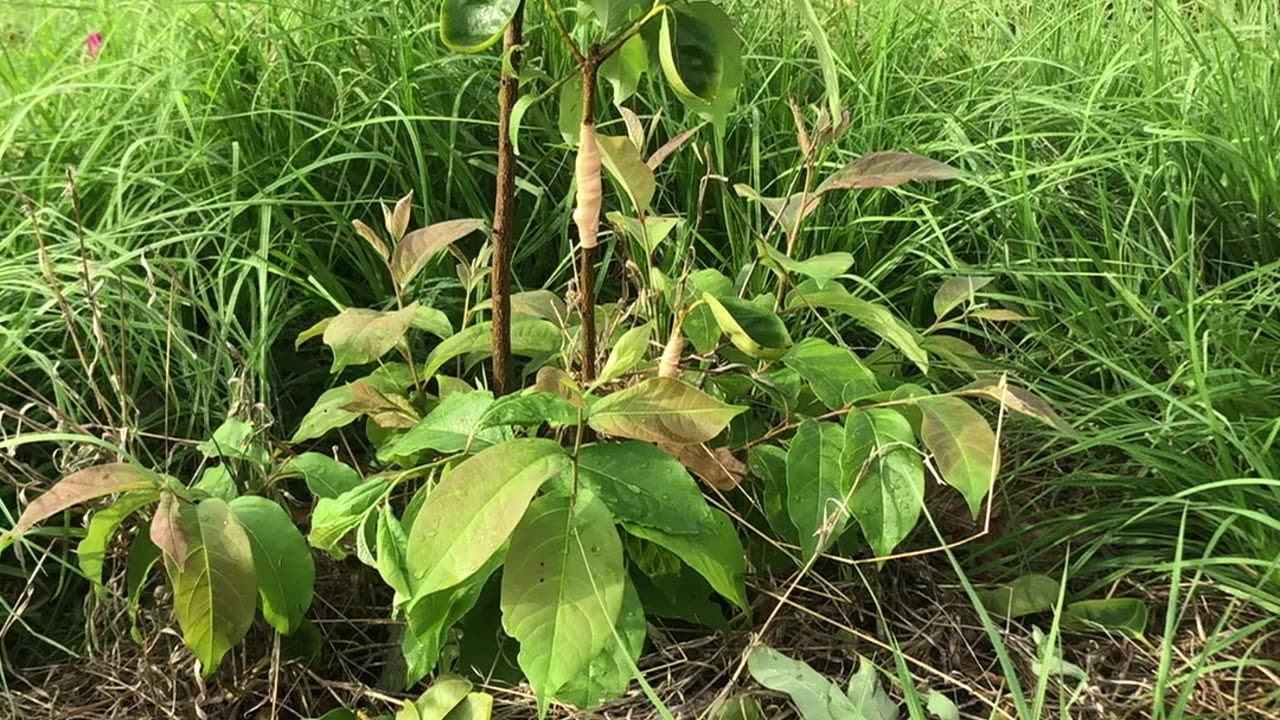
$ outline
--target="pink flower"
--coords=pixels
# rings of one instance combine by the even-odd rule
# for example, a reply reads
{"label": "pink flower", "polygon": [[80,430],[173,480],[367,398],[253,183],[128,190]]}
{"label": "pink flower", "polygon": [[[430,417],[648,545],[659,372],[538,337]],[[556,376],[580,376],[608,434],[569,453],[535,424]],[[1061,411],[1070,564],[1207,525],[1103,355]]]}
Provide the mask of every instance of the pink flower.
{"label": "pink flower", "polygon": [[86,52],[90,59],[95,58],[101,51],[104,39],[102,32],[91,32],[85,39]]}

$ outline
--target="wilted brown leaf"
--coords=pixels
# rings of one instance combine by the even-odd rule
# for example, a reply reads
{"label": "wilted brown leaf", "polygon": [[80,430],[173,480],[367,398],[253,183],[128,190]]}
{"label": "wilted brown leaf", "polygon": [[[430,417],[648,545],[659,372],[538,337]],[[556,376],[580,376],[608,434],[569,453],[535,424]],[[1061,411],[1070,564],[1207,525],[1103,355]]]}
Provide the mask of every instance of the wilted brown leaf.
{"label": "wilted brown leaf", "polygon": [[746,476],[748,469],[728,448],[722,447],[711,449],[704,444],[686,445],[659,443],[658,447],[681,463],[700,479],[717,490],[726,491],[734,489]]}

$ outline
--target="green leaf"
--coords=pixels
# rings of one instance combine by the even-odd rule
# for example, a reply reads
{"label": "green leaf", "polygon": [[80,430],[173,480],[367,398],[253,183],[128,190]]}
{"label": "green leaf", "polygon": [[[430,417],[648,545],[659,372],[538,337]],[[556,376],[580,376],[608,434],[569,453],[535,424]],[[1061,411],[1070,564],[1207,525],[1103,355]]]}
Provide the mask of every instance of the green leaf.
{"label": "green leaf", "polygon": [[318,498],[335,498],[360,484],[360,478],[355,469],[324,454],[315,452],[307,452],[290,459],[278,470],[277,479],[301,477],[312,494]]}
{"label": "green leaf", "polygon": [[949,278],[943,282],[935,294],[932,303],[936,318],[940,320],[944,318],[955,308],[965,302],[973,302],[974,294],[995,279],[993,277],[985,276],[961,276]]}
{"label": "green leaf", "polygon": [[809,337],[794,346],[782,359],[783,363],[794,370],[809,383],[815,394],[829,410],[841,409],[855,400],[874,393],[879,389],[874,376],[850,349],[835,346],[821,338]]}
{"label": "green leaf", "polygon": [[102,584],[102,575],[108,548],[121,523],[142,507],[157,500],[160,494],[154,490],[139,490],[122,495],[114,504],[93,513],[84,536],[77,546],[77,558],[80,569],[93,585],[96,593],[103,599],[107,597],[106,589]]}
{"label": "green leaf", "polygon": [[624,333],[614,346],[596,381],[598,386],[616,379],[627,373],[643,360],[651,339],[653,331],[653,322],[649,321]]}
{"label": "green leaf", "polygon": [[824,254],[801,260],[795,260],[768,244],[759,241],[758,245],[764,259],[787,273],[799,274],[814,279],[817,287],[821,288],[850,269],[854,261],[853,255],[845,252],[836,252]]}
{"label": "green leaf", "polygon": [[763,512],[774,532],[784,541],[793,545],[799,545],[799,534],[787,511],[787,454],[782,448],[772,445],[754,445],[749,452],[748,463],[752,475],[761,480]]}
{"label": "green leaf", "polygon": [[740,540],[730,519],[723,512],[712,508],[710,517],[696,535],[678,535],[664,532],[655,528],[629,523],[623,525],[627,532],[642,539],[650,541],[672,552],[706,579],[717,592],[744,611],[748,608],[744,580],[746,571],[745,556]]}
{"label": "green leaf", "polygon": [[[511,306],[513,315],[525,315],[548,321],[557,325],[566,321],[569,315],[568,309],[563,299],[554,292],[544,289],[538,289],[515,293],[511,297]],[[478,307],[491,307],[491,301],[486,301]]]}
{"label": "green leaf", "polygon": [[1009,410],[1035,419],[1065,434],[1074,434],[1076,430],[1059,415],[1045,400],[1028,390],[997,379],[980,379],[960,390],[957,394],[984,397],[1002,404]]}
{"label": "green leaf", "polygon": [[335,498],[320,498],[312,514],[310,531],[307,538],[310,546],[323,550],[340,559],[346,554],[336,546],[343,538],[360,524],[366,515],[389,491],[388,479],[382,478],[364,483],[344,492]]}
{"label": "green leaf", "polygon": [[126,561],[126,577],[127,611],[130,622],[130,633],[133,640],[140,645],[144,642],[137,624],[137,619],[142,593],[152,569],[161,557],[161,551],[144,532],[137,532],[129,549]]}
{"label": "green leaf", "polygon": [[[347,410],[346,407],[357,400],[352,383],[329,389],[321,395],[300,423],[290,442],[295,444],[307,440],[319,438],[331,430],[345,426],[360,417],[360,413]],[[397,393],[414,384],[414,376],[409,366],[403,363],[387,363],[369,375],[356,381],[366,383],[384,393]]]}
{"label": "green leaf", "polygon": [[495,401],[485,412],[476,427],[478,431],[492,427],[510,426],[535,427],[544,424],[565,426],[578,424],[580,408],[555,393],[528,390],[519,394],[503,396]]}
{"label": "green leaf", "polygon": [[350,365],[360,365],[374,362],[393,349],[404,337],[416,315],[418,306],[416,302],[396,311],[385,312],[362,308],[347,308],[333,318],[325,330],[322,341],[332,349],[334,355],[331,372],[335,374]]}
{"label": "green leaf", "polygon": [[845,447],[842,462],[846,474],[854,479],[848,506],[860,525],[877,557],[887,557],[915,526],[923,505],[924,481],[923,462],[915,447],[911,426],[906,418],[890,409],[880,408],[851,413],[846,420]]}
{"label": "green leaf", "polygon": [[868,720],[897,720],[899,716],[897,706],[882,688],[877,671],[869,661],[862,659],[857,672],[850,678],[846,696],[851,703],[856,713],[853,717]]}
{"label": "green leaf", "polygon": [[799,543],[805,560],[825,551],[833,540],[842,535],[849,521],[848,500],[853,478],[843,471],[841,461],[845,439],[840,425],[804,419],[792,440],[786,458],[787,510],[790,518],[798,532]]}
{"label": "green leaf", "polygon": [[502,439],[502,434],[496,431],[478,432],[478,426],[481,419],[494,402],[493,395],[488,391],[474,390],[469,392],[451,394],[421,420],[379,451],[378,457],[381,462],[402,463],[427,450],[448,454],[460,452],[474,442],[471,437],[475,434],[474,447],[482,448]]}
{"label": "green leaf", "polygon": [[298,627],[311,603],[314,588],[315,568],[307,543],[284,509],[270,500],[257,496],[238,497],[229,503],[230,509],[243,527],[251,547],[263,617],[278,632],[288,636]]}
{"label": "green leaf", "polygon": [[824,29],[824,24],[816,13],[811,0],[800,0],[799,5],[809,33],[814,43],[823,77],[828,111],[832,120],[838,122],[842,114],[841,93],[839,83],[839,76],[833,51]]}
{"label": "green leaf", "polygon": [[384,505],[378,515],[376,533],[376,561],[375,566],[383,580],[395,591],[397,596],[395,605],[399,605],[399,600],[409,600],[414,594],[414,584],[407,569],[407,533],[405,528],[396,517],[389,506]]}
{"label": "green leaf", "polygon": [[523,119],[527,112],[539,99],[539,95],[535,93],[522,95],[512,108],[509,123],[509,136],[513,152],[517,157],[521,156],[519,141],[519,134],[523,124]]}
{"label": "green leaf", "polygon": [[204,493],[205,496],[216,497],[227,502],[234,500],[238,495],[238,491],[232,475],[226,466],[219,465],[204,468],[198,481],[192,485],[191,489]]}
{"label": "green leaf", "polygon": [[611,84],[613,91],[613,101],[615,105],[620,105],[636,93],[641,77],[649,69],[649,52],[644,39],[639,33],[630,38],[612,55],[599,66],[599,75]]}
{"label": "green leaf", "polygon": [[928,356],[921,346],[916,332],[896,317],[890,310],[880,305],[856,298],[838,286],[830,286],[824,290],[802,292],[798,289],[792,296],[789,306],[808,305],[813,307],[831,309],[849,316],[897,349],[924,372],[928,372]]}
{"label": "green leaf", "polygon": [[673,7],[663,13],[659,36],[659,59],[665,77],[682,101],[694,111],[721,127],[742,81],[742,60],[741,45],[728,15],[712,2],[697,2]]}
{"label": "green leaf", "polygon": [[556,699],[582,709],[594,708],[603,702],[624,696],[634,675],[635,662],[639,659],[647,633],[645,609],[633,584],[626,581],[621,608],[615,626],[616,637],[612,635],[599,653],[588,662],[584,670],[572,678],[555,693]]}
{"label": "green leaf", "polygon": [[993,482],[998,469],[997,440],[986,420],[962,399],[946,396],[920,398],[916,403],[922,413],[921,439],[932,454],[943,480],[963,493],[974,519],[978,516],[984,499]]}
{"label": "green leaf", "polygon": [[596,431],[610,435],[654,442],[668,442],[678,444],[691,444],[707,442],[721,433],[731,420],[747,408],[722,403],[692,386],[674,378],[654,378],[604,397],[593,405],[588,420],[589,425]]}
{"label": "green leaf", "polygon": [[624,234],[639,244],[649,255],[670,235],[673,230],[683,224],[683,219],[679,217],[646,215],[643,222],[636,218],[627,216],[615,211],[605,214],[608,221]]}
{"label": "green leaf", "polygon": [[[433,349],[426,359],[421,375],[424,379],[434,376],[445,363],[463,355],[476,354],[487,357],[491,352],[491,323],[484,322],[472,325],[444,340]],[[562,341],[560,329],[551,322],[522,315],[512,317],[511,338],[513,354],[529,357],[554,353],[559,350]]]}
{"label": "green leaf", "polygon": [[646,212],[656,190],[656,183],[653,172],[646,164],[639,150],[628,137],[599,134],[596,137],[602,163],[614,179],[624,190],[632,202],[634,211],[638,213]]}
{"label": "green leaf", "polygon": [[438,338],[443,339],[452,335],[454,331],[447,315],[442,311],[432,307],[418,306],[410,326],[431,334]]}
{"label": "green leaf", "polygon": [[519,6],[519,0],[444,0],[440,13],[440,34],[443,43],[453,51],[466,53],[475,53],[487,49],[499,40]]}
{"label": "green leaf", "polygon": [[489,579],[505,560],[505,553],[498,551],[481,568],[463,583],[435,593],[419,594],[409,602],[406,613],[407,626],[402,645],[407,663],[406,686],[412,686],[435,669],[452,628],[474,608]]}
{"label": "green leaf", "polygon": [[930,689],[926,697],[926,710],[930,715],[937,720],[960,720],[959,710],[955,703],[942,693],[934,689]]}
{"label": "green leaf", "polygon": [[680,463],[653,445],[645,442],[627,441],[614,444],[593,444],[582,447],[578,455],[579,483],[589,487],[620,521],[636,523],[675,534],[698,534],[710,518],[710,509],[696,481]]}
{"label": "green leaf", "polygon": [[[677,619],[722,631],[729,631],[729,624],[720,605],[712,597],[714,591],[706,580],[693,570],[676,559],[678,570],[673,574],[648,575],[644,573],[633,573],[632,579],[643,605],[644,612],[652,616]],[[635,542],[651,543],[633,538]]]}
{"label": "green leaf", "polygon": [[323,715],[312,720],[360,720],[358,716],[351,710],[344,708],[337,708],[327,712]]}
{"label": "green leaf", "polygon": [[914,181],[944,181],[960,177],[961,171],[944,163],[910,153],[888,151],[868,154],[851,162],[822,182],[815,192],[819,194],[832,190],[890,187]]}
{"label": "green leaf", "polygon": [[313,338],[322,336],[325,330],[333,318],[329,317],[321,320],[300,333],[295,340],[295,349],[300,348],[301,345]]}
{"label": "green leaf", "polygon": [[580,74],[562,84],[560,90],[558,98],[558,128],[563,139],[566,144],[575,147],[579,144],[582,119],[582,83]]}
{"label": "green leaf", "polygon": [[203,675],[208,678],[217,668],[226,652],[242,639],[252,623],[256,607],[256,575],[250,541],[243,527],[224,501],[208,498],[193,510],[183,507],[184,520],[190,535],[189,551],[183,562],[172,569],[175,614],[186,644],[200,661]]}
{"label": "green leaf", "polygon": [[402,287],[406,286],[425,266],[431,260],[456,241],[484,227],[484,221],[476,218],[450,220],[437,223],[410,232],[396,245],[391,258],[391,268],[394,279]]}
{"label": "green leaf", "polygon": [[549,494],[534,502],[514,532],[502,581],[502,612],[505,631],[520,642],[519,662],[538,698],[540,715],[556,692],[585,670],[592,659],[613,641],[613,628],[621,610],[626,579],[622,549],[613,520],[603,505],[591,501],[573,509],[569,499]]}
{"label": "green leaf", "polygon": [[215,430],[210,439],[199,444],[197,448],[206,458],[226,458],[246,460],[263,466],[270,461],[266,448],[257,439],[258,432],[250,424],[235,418],[228,418]]}
{"label": "green leaf", "polygon": [[1021,617],[1026,615],[1050,611],[1057,605],[1060,593],[1060,584],[1055,578],[1037,574],[1020,576],[1009,584],[986,590],[979,591],[978,595],[983,604],[990,612],[1009,618]]}
{"label": "green leaf", "polygon": [[471,692],[445,716],[444,720],[490,720],[492,716],[494,697],[486,693]]}
{"label": "green leaf", "polygon": [[715,297],[709,293],[704,293],[703,300],[711,310],[718,325],[730,338],[731,342],[741,351],[754,358],[775,359],[780,358],[793,343],[784,323],[774,312],[733,296]]}
{"label": "green leaf", "polygon": [[396,720],[443,720],[456,707],[460,704],[471,690],[472,683],[464,678],[454,675],[442,675],[417,699],[406,703],[396,715]]}
{"label": "green leaf", "polygon": [[90,467],[68,475],[43,494],[28,504],[14,526],[12,535],[19,535],[36,524],[61,511],[84,502],[108,495],[139,490],[150,490],[159,488],[158,478],[148,470],[124,463],[112,463]]}
{"label": "green leaf", "polygon": [[840,689],[804,662],[792,659],[766,646],[757,646],[748,656],[747,668],[753,678],[766,688],[787,694],[795,704],[802,720],[837,720],[828,709],[828,699],[833,689],[838,696]]}
{"label": "green leaf", "polygon": [[[688,313],[682,327],[685,334],[699,353],[705,353],[715,349],[721,335],[721,331],[710,308],[701,302]],[[688,298],[697,299],[708,293],[716,297],[730,296],[734,294],[732,282],[716,269],[703,269],[691,273],[688,278]]]}
{"label": "green leaf", "polygon": [[1066,606],[1063,618],[1063,626],[1072,629],[1117,632],[1136,638],[1143,637],[1148,621],[1148,607],[1142,600],[1134,598],[1108,598],[1073,602]]}
{"label": "green leaf", "polygon": [[760,704],[756,698],[744,692],[736,695],[728,699],[714,709],[711,716],[711,720],[769,720]]}
{"label": "green leaf", "polygon": [[443,477],[426,501],[409,534],[408,560],[411,573],[420,581],[419,592],[432,593],[457,585],[473,574],[491,557],[513,532],[534,495],[544,482],[561,472],[569,460],[557,442],[544,439],[516,439],[488,448],[461,463]]}
{"label": "green leaf", "polygon": [[611,34],[623,29],[629,23],[640,19],[649,5],[643,0],[590,0],[590,4],[600,26],[607,33]]}

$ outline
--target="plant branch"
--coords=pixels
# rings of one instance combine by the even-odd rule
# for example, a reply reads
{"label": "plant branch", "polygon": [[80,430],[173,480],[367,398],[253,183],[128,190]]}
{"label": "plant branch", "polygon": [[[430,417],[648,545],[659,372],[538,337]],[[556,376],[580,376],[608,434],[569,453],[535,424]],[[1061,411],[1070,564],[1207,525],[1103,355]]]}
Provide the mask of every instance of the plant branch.
{"label": "plant branch", "polygon": [[504,35],[504,52],[509,53],[510,71],[505,63],[500,80],[497,155],[497,172],[494,211],[493,238],[493,257],[491,265],[492,325],[492,377],[494,395],[501,396],[514,390],[511,345],[511,268],[512,246],[515,209],[515,158],[510,136],[511,117],[519,92],[517,73],[519,69],[524,4],[521,0]]}
{"label": "plant branch", "polygon": [[586,60],[580,49],[570,33],[553,1],[554,0],[543,0],[544,7],[562,40],[573,56],[575,61],[579,65],[585,64]]}

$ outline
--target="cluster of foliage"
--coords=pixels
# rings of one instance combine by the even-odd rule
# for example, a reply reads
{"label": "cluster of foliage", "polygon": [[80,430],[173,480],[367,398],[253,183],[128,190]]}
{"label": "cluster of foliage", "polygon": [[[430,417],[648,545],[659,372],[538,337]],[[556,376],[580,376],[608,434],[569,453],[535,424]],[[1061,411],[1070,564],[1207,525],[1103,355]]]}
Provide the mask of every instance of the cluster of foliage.
{"label": "cluster of foliage", "polygon": [[[131,514],[153,505],[149,532],[135,537],[127,558],[132,611],[151,568],[163,558],[184,639],[209,674],[249,629],[258,608],[274,630],[287,635],[304,628],[316,574],[308,545],[340,559],[353,551],[395,591],[391,615],[406,624],[403,643],[410,687],[444,664],[509,638],[519,644],[517,662],[544,711],[552,700],[587,708],[627,690],[646,639],[646,613],[722,627],[725,607],[748,611],[746,554],[734,518],[761,516],[800,565],[811,564],[837,543],[846,555],[862,552],[849,531],[857,525],[873,558],[887,559],[917,525],[925,503],[927,470],[958,491],[976,518],[998,474],[997,432],[964,397],[982,397],[1060,428],[1065,425],[1041,400],[990,372],[977,349],[958,335],[971,322],[1011,322],[1022,316],[979,302],[989,278],[957,277],[941,285],[934,300],[935,324],[918,331],[879,302],[862,297],[848,252],[794,258],[795,239],[818,204],[837,192],[957,178],[956,168],[906,152],[872,152],[816,183],[816,172],[849,120],[834,102],[811,129],[796,107],[802,187],[780,199],[737,184],[736,193],[765,209],[757,262],[732,279],[710,268],[667,276],[674,252],[666,238],[696,231],[679,216],[650,215],[658,167],[698,129],[682,133],[645,158],[648,133],[623,103],[655,64],[680,99],[714,124],[721,124],[740,81],[740,50],[726,13],[711,2],[594,2],[571,31],[550,2],[546,12],[577,58],[580,72],[505,106],[504,142],[513,139],[526,109],[558,89],[566,137],[577,146],[578,234],[582,262],[572,303],[545,289],[511,295],[498,226],[510,221],[496,209],[493,244],[474,258],[463,257],[452,244],[486,226],[480,219],[450,220],[411,231],[412,196],[384,209],[384,234],[356,221],[355,230],[384,262],[395,295],[392,309],[349,307],[300,334],[299,343],[318,337],[332,351],[332,374],[357,366],[377,367],[320,395],[290,440],[300,448],[359,421],[374,459],[368,474],[319,451],[276,457],[250,421],[233,417],[200,449],[214,464],[188,483],[124,462],[74,472],[25,510],[18,533],[74,504],[118,493],[115,503],[95,514],[79,551],[84,572],[99,585],[108,541]],[[503,75],[515,78],[521,4],[513,0],[445,0],[440,23],[445,44],[463,51],[482,51],[506,34]],[[607,214],[639,291],[633,301],[596,304],[591,284],[606,175],[617,188],[621,209]],[[466,311],[460,319],[413,298],[422,271],[450,254],[458,258]],[[627,136],[594,132],[596,74],[610,81]],[[305,538],[282,505],[282,485],[299,478],[316,499]],[[928,389],[932,364],[940,361],[975,376],[972,384],[948,393]],[[737,487],[749,471],[760,481],[757,504],[708,499],[699,482],[723,492]],[[840,330],[849,321],[876,338],[874,351],[861,356],[845,344]],[[502,379],[515,356],[528,359],[515,386]],[[493,360],[492,391],[472,368]],[[788,328],[826,327],[824,334],[794,339]],[[573,35],[602,37],[582,51]],[[459,626],[473,642],[457,644]]]}

